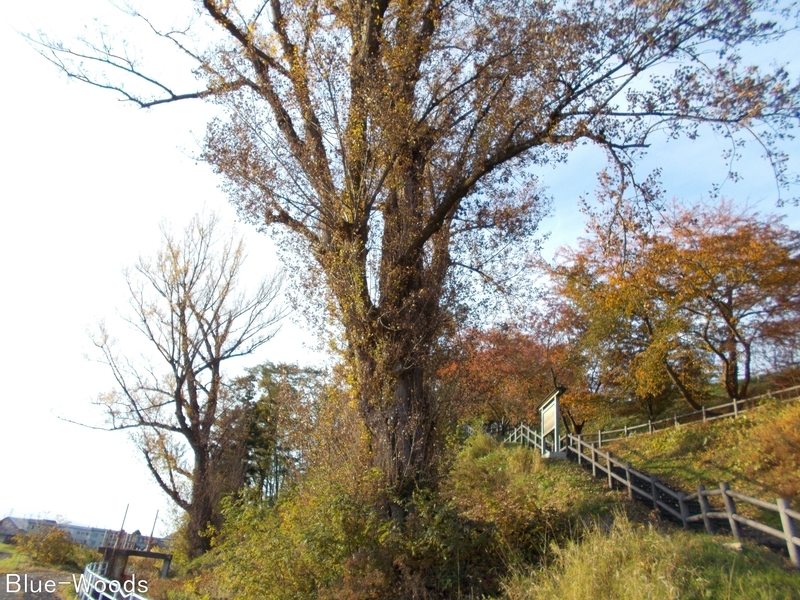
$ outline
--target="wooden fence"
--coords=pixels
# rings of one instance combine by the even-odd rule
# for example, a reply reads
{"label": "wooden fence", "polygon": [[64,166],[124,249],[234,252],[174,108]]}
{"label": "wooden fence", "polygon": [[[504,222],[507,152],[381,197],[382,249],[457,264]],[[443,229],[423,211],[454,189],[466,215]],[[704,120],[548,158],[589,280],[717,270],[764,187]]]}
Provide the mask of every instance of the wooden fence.
{"label": "wooden fence", "polygon": [[764,400],[773,399],[788,401],[800,399],[800,386],[791,387],[761,395],[708,407],[702,407],[699,411],[694,411],[655,421],[649,420],[645,423],[611,430],[602,430],[580,435],[585,441],[597,441],[599,447],[602,447],[603,443],[641,433],[649,433],[674,427],[680,424],[710,421],[723,418],[738,417],[740,413],[757,408]]}
{"label": "wooden fence", "polygon": [[[520,424],[506,437],[506,441],[512,443],[517,443],[535,448],[540,449],[543,453],[551,449],[549,440],[545,440],[544,445],[541,435],[531,428],[524,424]],[[566,437],[562,437],[562,443],[566,441]]]}
{"label": "wooden fence", "polygon": [[[597,442],[587,441],[578,436],[568,435],[564,439],[567,456],[590,469],[595,477],[606,479],[609,488],[616,486],[627,490],[630,500],[639,499],[652,503],[653,508],[680,522],[687,530],[691,525],[702,523],[708,533],[715,533],[714,520],[720,520],[727,523],[735,539],[741,539],[741,526],[745,525],[780,540],[785,543],[794,566],[800,569],[800,541],[796,522],[800,522],[800,513],[792,509],[787,499],[778,498],[775,503],[766,502],[731,490],[728,483],[720,483],[718,488],[708,490],[700,484],[696,492],[688,495],[672,489],[661,482],[658,477],[635,469],[630,464],[614,458],[612,453],[600,450]],[[736,500],[761,508],[777,512],[780,517],[782,531],[737,513]],[[522,423],[506,437],[506,441],[543,449],[540,434]],[[713,510],[708,499],[713,496],[721,496],[725,511]]]}

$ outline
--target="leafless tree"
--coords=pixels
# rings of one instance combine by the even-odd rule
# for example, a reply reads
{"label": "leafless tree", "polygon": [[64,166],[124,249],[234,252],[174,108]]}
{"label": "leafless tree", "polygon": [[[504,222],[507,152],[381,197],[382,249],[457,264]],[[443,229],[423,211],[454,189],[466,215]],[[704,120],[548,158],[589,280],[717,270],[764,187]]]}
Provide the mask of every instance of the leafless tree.
{"label": "leafless tree", "polygon": [[114,391],[100,396],[98,402],[106,411],[109,429],[130,430],[156,482],[188,516],[187,540],[191,556],[200,555],[209,548],[209,539],[202,535],[209,525],[220,526],[219,500],[243,484],[247,421],[226,387],[223,362],[252,353],[272,337],[283,313],[275,303],[281,287],[280,274],[263,280],[251,295],[241,291],[242,265],[245,257],[243,241],[233,235],[223,236],[216,216],[204,220],[195,215],[180,239],[162,226],[163,245],[154,258],[140,258],[134,268],[126,273],[132,311],[127,320],[146,341],[142,354],[124,348],[120,353],[103,324],[94,341],[117,381]]}

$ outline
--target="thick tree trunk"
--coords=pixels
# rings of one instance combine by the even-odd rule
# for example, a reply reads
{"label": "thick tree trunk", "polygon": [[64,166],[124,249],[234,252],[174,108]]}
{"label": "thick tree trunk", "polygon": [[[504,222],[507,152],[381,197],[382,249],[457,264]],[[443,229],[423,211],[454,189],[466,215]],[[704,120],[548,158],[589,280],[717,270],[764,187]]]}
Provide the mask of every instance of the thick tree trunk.
{"label": "thick tree trunk", "polygon": [[214,526],[215,500],[210,473],[210,466],[204,455],[196,459],[193,477],[192,500],[188,511],[187,540],[189,558],[197,558],[210,550],[211,540],[205,534],[209,525]]}
{"label": "thick tree trunk", "polygon": [[433,418],[431,412],[430,400],[426,392],[424,382],[424,370],[420,365],[400,370],[391,381],[375,381],[376,386],[366,385],[366,389],[382,386],[384,393],[392,399],[381,406],[369,398],[362,398],[362,416],[371,436],[371,453],[372,464],[384,473],[390,491],[389,508],[394,519],[402,520],[405,509],[415,489],[426,482],[432,449]]}
{"label": "thick tree trunk", "polygon": [[380,264],[377,274],[377,289],[371,297],[367,283],[371,278],[367,262],[367,234],[353,230],[347,252],[335,254],[320,253],[321,263],[334,288],[349,346],[358,374],[357,391],[361,416],[370,434],[372,464],[383,472],[389,492],[388,505],[394,519],[402,519],[416,487],[428,483],[434,455],[435,412],[426,378],[430,376],[431,349],[442,329],[442,296],[446,274],[450,266],[448,233],[432,233],[427,244],[417,247],[411,234],[424,220],[425,201],[421,179],[425,164],[423,151],[417,148],[409,152],[405,171],[384,204]]}

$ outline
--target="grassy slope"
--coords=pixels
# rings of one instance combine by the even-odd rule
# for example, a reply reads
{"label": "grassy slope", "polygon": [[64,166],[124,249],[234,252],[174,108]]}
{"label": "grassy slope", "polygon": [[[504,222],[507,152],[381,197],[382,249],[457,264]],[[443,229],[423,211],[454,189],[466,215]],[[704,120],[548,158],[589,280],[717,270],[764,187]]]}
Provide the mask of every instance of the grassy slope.
{"label": "grassy slope", "polygon": [[[728,545],[733,541],[728,537],[702,535],[678,530],[668,524],[650,520],[652,516],[638,503],[629,503],[620,498],[611,499],[599,480],[586,480],[588,473],[570,461],[548,461],[541,466],[542,480],[554,483],[553,491],[541,488],[536,492],[540,500],[570,508],[572,515],[596,525],[573,530],[573,540],[561,536],[559,544],[552,544],[546,557],[550,564],[546,567],[516,565],[511,576],[505,582],[505,598],[512,600],[527,598],[591,599],[690,598],[784,599],[800,598],[800,572],[793,570],[784,557],[749,543],[744,543],[738,551]],[[512,464],[521,460],[522,453],[534,453],[518,448],[491,452],[478,460],[477,464],[484,460]],[[471,503],[476,500],[474,492],[469,495]],[[598,519],[598,510],[604,512],[602,519]],[[514,485],[512,476],[506,485]]]}
{"label": "grassy slope", "polygon": [[[746,543],[740,552],[726,546],[732,539],[683,532],[653,520],[643,504],[627,502],[621,492],[611,492],[578,465],[567,461],[542,461],[534,452],[520,447],[503,445],[483,436],[468,441],[442,485],[441,496],[427,508],[447,506],[430,518],[421,513],[421,534],[407,540],[410,549],[427,562],[437,556],[445,562],[428,566],[438,573],[437,598],[483,597],[588,599],[623,598],[800,598],[800,573],[791,569],[781,556]],[[336,548],[351,546],[369,549],[363,560],[385,548],[391,532],[382,527],[374,530],[357,518],[350,526],[359,526],[356,536],[335,517],[340,505],[344,514],[352,513],[354,497],[347,502],[311,482],[308,499],[302,490],[277,508],[262,510],[255,521],[249,515],[221,553],[213,552],[204,577],[188,577],[153,590],[152,598],[192,600],[213,596],[259,600],[263,598],[380,598],[407,597],[380,586],[379,574],[353,564],[355,555],[349,550],[338,555]],[[494,573],[501,578],[496,585],[473,586],[464,573]],[[412,560],[412,553],[394,552],[395,560]],[[460,570],[453,563],[460,563],[461,584],[447,583]],[[207,584],[227,580],[221,588]],[[531,556],[524,548],[538,548]],[[501,549],[504,556],[492,558]]]}
{"label": "grassy slope", "polygon": [[656,528],[633,523],[623,516],[617,519],[609,531],[596,528],[578,542],[571,542],[554,550],[553,563],[547,568],[526,573],[520,570],[506,584],[506,599],[511,600],[534,598],[557,598],[561,600],[585,600],[694,599],[778,600],[800,598],[800,572],[788,568],[781,557],[762,548],[745,544],[739,552],[726,546],[726,538]]}
{"label": "grassy slope", "polygon": [[[392,573],[408,569],[430,597],[447,598],[473,595],[494,597],[501,592],[501,580],[507,576],[509,564],[533,564],[554,539],[563,542],[572,535],[585,515],[610,515],[623,501],[621,492],[609,492],[589,474],[564,461],[545,463],[535,453],[518,446],[505,446],[484,435],[469,439],[434,495],[416,497],[416,509],[400,530],[374,513],[374,498],[367,495],[344,491],[328,475],[322,479],[311,473],[300,488],[288,494],[273,508],[245,512],[229,521],[227,538],[217,549],[219,561],[213,580],[223,585],[219,592],[208,587],[206,594],[245,599],[325,597],[336,598],[402,598],[415,581],[391,581]],[[258,569],[264,564],[285,565],[285,569]]]}
{"label": "grassy slope", "polygon": [[[554,550],[552,564],[545,569],[518,572],[506,583],[506,597],[510,600],[551,597],[563,599],[716,598],[759,599],[800,598],[800,572],[791,568],[786,559],[763,548],[745,543],[739,553],[730,547],[731,538],[678,531],[668,526],[633,522],[623,515],[609,528],[594,527],[581,541],[571,541]],[[692,490],[701,482],[708,487],[727,480],[733,488],[767,500],[780,495],[796,499],[800,490],[800,403],[769,405],[739,418],[684,426],[652,435],[634,437],[608,444],[617,456],[642,470],[658,474],[668,483],[679,489]],[[775,515],[768,513],[761,518],[771,522]]]}
{"label": "grassy slope", "polygon": [[[737,491],[768,501],[780,496],[789,498],[795,508],[800,508],[800,401],[786,404],[770,404],[734,419],[684,425],[650,435],[641,435],[609,443],[608,447],[619,459],[631,462],[635,468],[658,475],[666,483],[676,489],[693,492],[700,483],[710,488],[726,481]],[[741,512],[755,515],[777,523],[776,515],[740,504]]]}

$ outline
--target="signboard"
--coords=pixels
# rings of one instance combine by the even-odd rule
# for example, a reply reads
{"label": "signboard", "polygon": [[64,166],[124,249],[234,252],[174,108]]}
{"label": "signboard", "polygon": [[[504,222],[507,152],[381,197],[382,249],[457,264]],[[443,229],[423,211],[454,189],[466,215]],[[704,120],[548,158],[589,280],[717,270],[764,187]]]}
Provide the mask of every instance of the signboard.
{"label": "signboard", "polygon": [[557,413],[557,402],[553,402],[541,410],[541,435],[544,436],[555,430],[556,426]]}
{"label": "signboard", "polygon": [[[541,428],[540,437],[541,450],[544,455],[560,455],[561,448],[560,439],[561,434],[560,429],[560,417],[559,396],[566,391],[564,387],[557,387],[539,406]],[[546,447],[545,438],[552,433],[553,435],[552,452],[548,452]]]}

